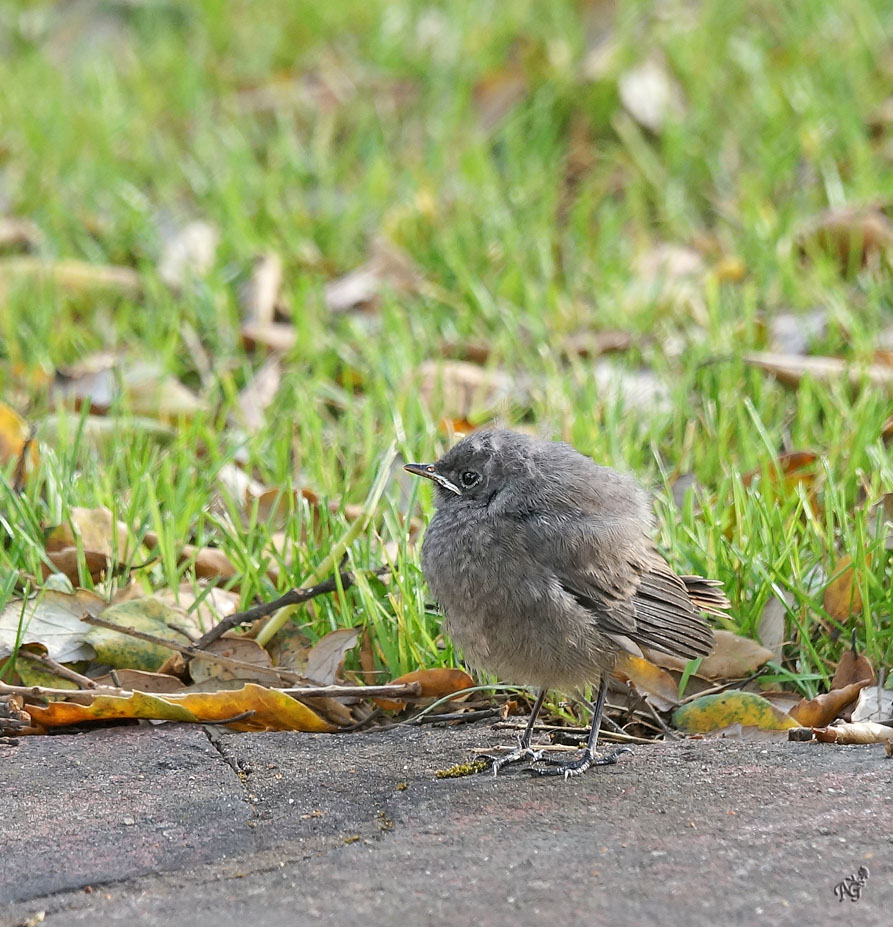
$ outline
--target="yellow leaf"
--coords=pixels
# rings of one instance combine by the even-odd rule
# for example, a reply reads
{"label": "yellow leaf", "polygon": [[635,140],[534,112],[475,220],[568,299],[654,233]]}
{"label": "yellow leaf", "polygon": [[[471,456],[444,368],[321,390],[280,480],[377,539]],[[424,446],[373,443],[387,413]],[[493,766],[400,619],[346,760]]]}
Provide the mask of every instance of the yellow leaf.
{"label": "yellow leaf", "polygon": [[67,726],[91,721],[115,719],[134,719],[138,718],[198,723],[199,719],[185,706],[173,704],[164,698],[141,692],[136,692],[125,698],[114,696],[96,696],[88,705],[59,701],[53,702],[46,706],[27,705],[27,709],[35,724],[48,728]]}
{"label": "yellow leaf", "polygon": [[288,730],[332,733],[336,728],[320,718],[309,708],[287,694],[247,683],[242,689],[205,693],[191,693],[161,697],[142,692],[133,692],[129,697],[97,696],[87,705],[58,701],[45,707],[28,705],[28,711],[35,724],[45,727],[56,727],[108,719],[149,719],[197,723],[220,722],[247,712],[252,715],[230,725],[233,729],[241,731]]}
{"label": "yellow leaf", "polygon": [[[437,699],[476,685],[473,679],[465,672],[458,669],[440,668],[422,669],[404,675],[392,681],[392,684],[419,683],[422,697]],[[404,701],[377,698],[373,700],[382,708],[386,710],[400,710],[406,706]]]}
{"label": "yellow leaf", "polygon": [[614,675],[622,681],[629,683],[657,709],[661,711],[666,711],[678,704],[678,687],[672,676],[664,669],[645,659],[631,654],[621,654],[614,668]]}
{"label": "yellow leaf", "polygon": [[703,696],[677,709],[673,716],[673,723],[678,729],[693,733],[717,730],[735,724],[756,727],[762,730],[784,730],[800,726],[796,720],[776,708],[764,698],[755,694],[738,690]]}

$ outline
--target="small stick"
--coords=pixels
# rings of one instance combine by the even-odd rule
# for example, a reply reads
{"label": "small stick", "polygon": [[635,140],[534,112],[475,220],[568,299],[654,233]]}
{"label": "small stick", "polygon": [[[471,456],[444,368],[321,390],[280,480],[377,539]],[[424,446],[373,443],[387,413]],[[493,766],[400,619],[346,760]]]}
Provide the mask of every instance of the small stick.
{"label": "small stick", "polygon": [[417,682],[405,683],[362,686],[341,686],[337,685],[282,688],[275,690],[298,698],[339,697],[412,697],[421,695],[421,685]]}
{"label": "small stick", "polygon": [[176,651],[186,656],[203,660],[236,670],[249,670],[255,674],[260,671],[272,673],[287,681],[297,683],[304,681],[301,675],[282,668],[267,666],[213,654],[203,651],[192,645],[185,645],[171,641],[125,626],[120,626],[85,612],[80,619],[86,623],[101,627]]}
{"label": "small stick", "polygon": [[[335,591],[339,588],[338,580],[333,578],[306,588],[293,589],[273,601],[261,604],[245,611],[234,613],[226,617],[195,642],[194,646],[199,649],[204,649],[228,631],[239,625],[253,623],[287,606],[300,604],[323,594]],[[349,572],[342,572],[339,577],[341,586],[346,589],[356,582],[356,574]],[[380,576],[390,572],[392,567],[382,566],[371,571],[372,575]]]}
{"label": "small stick", "polygon": [[[268,687],[272,690],[298,698],[331,697],[371,697],[404,698],[419,697],[422,688],[418,682],[371,686],[341,686],[337,685],[282,688]],[[134,692],[130,690],[100,686],[87,690],[80,690],[53,688],[38,686],[15,686],[0,682],[0,694],[30,695],[38,697],[49,696],[67,696],[87,694],[92,695],[113,695],[129,698]],[[174,699],[182,693],[168,693],[158,695],[162,698],[170,697]]]}
{"label": "small stick", "polygon": [[47,655],[36,654],[24,649],[20,649],[17,654],[17,659],[22,658],[40,665],[58,677],[67,679],[78,684],[80,689],[94,689],[98,686],[95,681],[57,662]]}
{"label": "small stick", "polygon": [[0,681],[0,695],[6,694],[39,697],[70,697],[74,695],[110,696],[130,697],[134,693],[130,690],[112,687],[98,686],[88,689],[68,689],[37,686],[13,686]]}

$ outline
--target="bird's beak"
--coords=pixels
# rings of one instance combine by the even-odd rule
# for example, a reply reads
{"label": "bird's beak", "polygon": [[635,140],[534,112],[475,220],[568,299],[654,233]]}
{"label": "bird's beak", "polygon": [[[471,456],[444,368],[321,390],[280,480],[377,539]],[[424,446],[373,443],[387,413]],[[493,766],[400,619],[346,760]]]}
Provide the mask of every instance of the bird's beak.
{"label": "bird's beak", "polygon": [[428,464],[406,463],[403,468],[409,473],[429,479],[445,489],[457,495],[462,495],[461,490],[445,477],[437,472],[433,464]]}

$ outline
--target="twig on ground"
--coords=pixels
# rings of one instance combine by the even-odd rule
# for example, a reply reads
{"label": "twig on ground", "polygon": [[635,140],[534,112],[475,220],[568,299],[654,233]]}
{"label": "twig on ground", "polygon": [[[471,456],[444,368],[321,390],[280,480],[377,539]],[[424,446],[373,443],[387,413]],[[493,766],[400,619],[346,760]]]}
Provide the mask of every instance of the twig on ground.
{"label": "twig on ground", "polygon": [[343,686],[337,685],[282,688],[275,690],[299,698],[338,697],[376,697],[393,698],[418,697],[421,693],[421,685],[416,682],[391,684],[363,686]]}
{"label": "twig on ground", "polygon": [[69,689],[38,686],[15,686],[0,681],[0,695],[7,694],[21,695],[35,697],[69,697],[77,695],[130,697],[133,693],[131,690],[102,686],[86,689]]}
{"label": "twig on ground", "polygon": [[94,689],[98,686],[95,681],[57,662],[47,655],[36,654],[24,649],[18,649],[17,659],[22,658],[40,665],[45,669],[57,676],[76,683],[80,689]]}
{"label": "twig on ground", "polygon": [[[250,609],[227,616],[193,644],[198,649],[204,649],[228,631],[240,625],[253,623],[285,607],[300,604],[323,594],[335,591],[340,587],[348,588],[356,583],[356,575],[351,572],[342,572],[338,579],[333,578],[306,588],[293,589],[273,601],[261,604]],[[382,566],[370,571],[371,575],[381,576],[392,571],[390,566]]]}
{"label": "twig on ground", "polygon": [[189,657],[207,661],[235,670],[247,670],[253,673],[268,672],[288,682],[299,683],[304,680],[301,675],[280,667],[266,666],[206,652],[193,645],[186,645],[171,641],[125,626],[120,626],[86,612],[81,618],[85,623],[101,627],[175,651]]}

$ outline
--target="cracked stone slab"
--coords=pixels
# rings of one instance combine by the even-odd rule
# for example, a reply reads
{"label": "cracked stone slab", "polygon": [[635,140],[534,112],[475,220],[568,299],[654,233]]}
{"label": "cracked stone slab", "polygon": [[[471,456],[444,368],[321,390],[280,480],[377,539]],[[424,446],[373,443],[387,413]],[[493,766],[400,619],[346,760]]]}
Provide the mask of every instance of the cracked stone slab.
{"label": "cracked stone slab", "polygon": [[251,814],[244,787],[199,727],[117,727],[85,734],[21,738],[17,747],[0,747],[0,817],[5,831],[0,869],[0,903],[181,867],[220,857],[221,844],[230,852],[245,852],[253,847],[253,835],[245,825]]}
{"label": "cracked stone slab", "polygon": [[[88,896],[74,890],[40,898],[16,840],[6,850],[20,874],[17,884],[34,890],[10,912],[20,919],[42,910],[50,927],[181,924],[190,927],[241,927],[245,925],[501,923],[524,925],[581,921],[589,925],[816,925],[885,923],[893,901],[893,800],[883,748],[729,741],[687,741],[636,748],[635,755],[571,781],[535,779],[522,774],[437,781],[435,772],[469,756],[470,747],[510,739],[482,726],[443,729],[399,729],[367,735],[254,734],[220,736],[217,757],[207,757],[227,795],[239,795],[233,807],[211,814],[196,793],[197,812],[171,793],[195,844],[195,858],[157,875],[127,877]],[[97,779],[124,774],[107,744],[103,761],[90,735],[54,747],[71,758],[94,752],[91,773]],[[862,865],[872,873],[858,904],[837,901],[833,887]],[[85,837],[111,849],[128,834],[107,814]],[[44,774],[32,764],[63,738],[46,738],[16,770],[22,788]],[[69,804],[55,806],[68,833],[75,832],[89,812],[74,793]],[[147,762],[153,763],[160,740],[146,740]],[[171,819],[159,790],[157,813]],[[72,848],[67,844],[55,861],[62,867]],[[104,737],[133,736],[119,728]]]}

